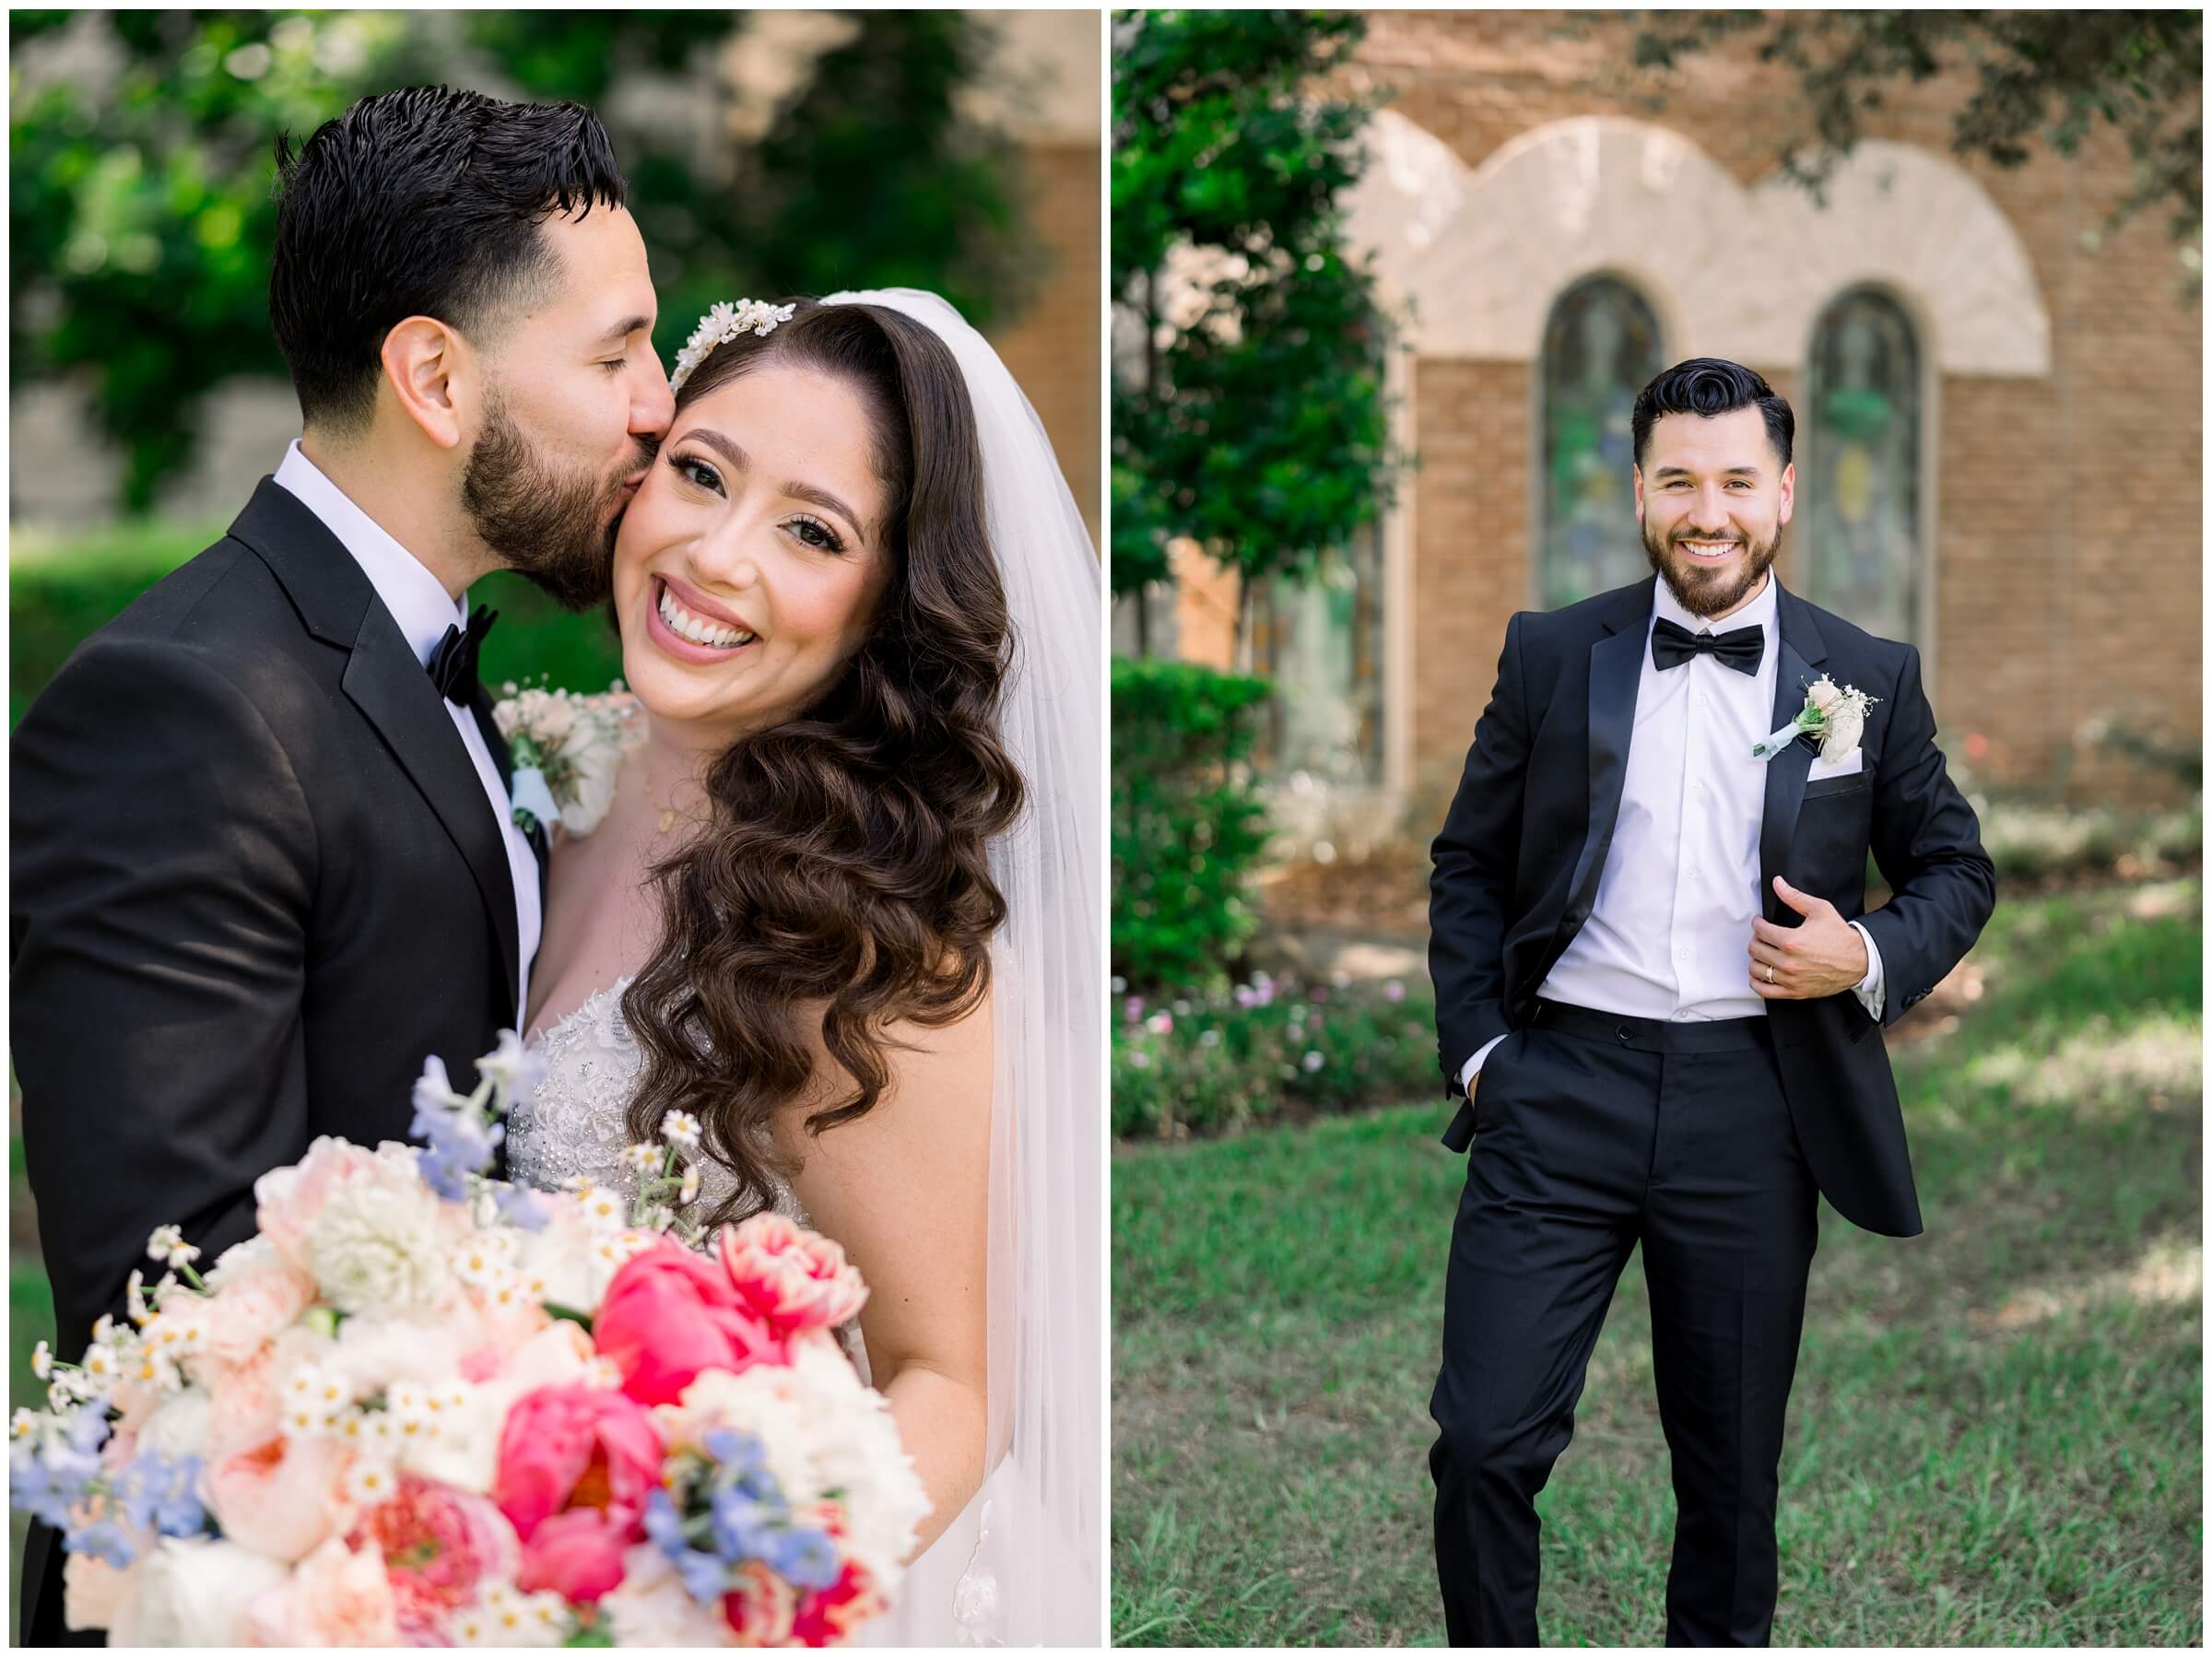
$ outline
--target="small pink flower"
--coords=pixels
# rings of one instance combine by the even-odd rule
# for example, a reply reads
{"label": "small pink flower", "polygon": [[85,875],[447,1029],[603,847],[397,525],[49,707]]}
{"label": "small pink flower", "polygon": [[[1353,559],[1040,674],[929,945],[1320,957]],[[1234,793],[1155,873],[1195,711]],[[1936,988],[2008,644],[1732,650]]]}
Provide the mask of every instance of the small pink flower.
{"label": "small pink flower", "polygon": [[1171,1033],[1174,1028],[1174,1020],[1171,1014],[1162,1011],[1146,1020],[1146,1028],[1153,1034],[1163,1036]]}
{"label": "small pink flower", "polygon": [[798,1593],[789,1583],[757,1561],[748,1562],[736,1571],[737,1585],[722,1598],[721,1611],[738,1645],[764,1648],[782,1646],[792,1637],[798,1603]]}
{"label": "small pink flower", "polygon": [[1384,987],[1385,1001],[1394,1004],[1402,1002],[1405,998],[1406,991],[1402,981],[1394,979],[1387,981]]}
{"label": "small pink flower", "polygon": [[523,1564],[516,1581],[526,1592],[551,1587],[571,1600],[595,1600],[622,1581],[621,1552],[643,1536],[642,1519],[648,1497],[660,1479],[665,1449],[653,1418],[644,1407],[621,1393],[578,1383],[541,1388],[522,1396],[509,1411],[501,1434],[494,1497],[523,1545]]}
{"label": "small pink flower", "polygon": [[1137,1022],[1142,1018],[1146,1004],[1145,997],[1133,995],[1126,998],[1124,1005],[1124,1014],[1126,1021],[1132,1023]]}
{"label": "small pink flower", "polygon": [[648,1405],[676,1403],[700,1369],[722,1369],[737,1374],[759,1362],[787,1363],[788,1343],[737,1290],[725,1265],[704,1258],[664,1237],[625,1262],[609,1283],[592,1329],[598,1354],[615,1362],[624,1377],[623,1389],[636,1402]]}
{"label": "small pink flower", "polygon": [[867,1298],[867,1290],[839,1244],[774,1213],[762,1213],[735,1227],[724,1227],[719,1238],[719,1256],[733,1286],[766,1320],[778,1334],[789,1336],[808,1329],[833,1329],[855,1317]]}

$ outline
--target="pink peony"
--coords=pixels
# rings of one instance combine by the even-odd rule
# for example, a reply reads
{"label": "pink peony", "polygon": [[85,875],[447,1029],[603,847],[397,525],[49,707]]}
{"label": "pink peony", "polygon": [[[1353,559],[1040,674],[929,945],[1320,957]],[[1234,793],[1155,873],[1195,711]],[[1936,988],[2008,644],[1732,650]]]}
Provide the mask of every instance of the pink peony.
{"label": "pink peony", "polygon": [[856,1316],[868,1294],[857,1271],[849,1265],[840,1244],[799,1227],[784,1216],[764,1212],[735,1227],[724,1227],[719,1239],[719,1257],[734,1287],[769,1322],[779,1334],[788,1335],[808,1329],[832,1329]]}
{"label": "pink peony", "polygon": [[512,1525],[493,1502],[403,1474],[394,1498],[363,1511],[346,1541],[356,1549],[373,1543],[384,1558],[401,1637],[409,1645],[451,1645],[446,1623],[453,1612],[475,1602],[483,1584],[512,1579],[520,1565],[521,1548]]}
{"label": "pink peony", "polygon": [[263,1446],[282,1432],[286,1386],[300,1364],[326,1358],[333,1343],[301,1325],[293,1325],[243,1363],[229,1365],[214,1357],[194,1360],[194,1377],[210,1395],[207,1457],[211,1465]]}
{"label": "pink peony", "polygon": [[373,1545],[355,1551],[333,1536],[304,1558],[285,1583],[256,1595],[248,1610],[250,1644],[265,1647],[394,1646],[401,1642],[396,1602],[381,1551]]}
{"label": "pink peony", "polygon": [[501,1434],[494,1497],[523,1545],[523,1562],[516,1584],[528,1592],[550,1587],[572,1601],[595,1600],[621,1581],[621,1551],[641,1538],[645,1503],[660,1478],[664,1445],[647,1409],[621,1393],[578,1383],[540,1388],[519,1398],[509,1411]]}
{"label": "pink peony", "polygon": [[616,1363],[624,1377],[624,1391],[638,1403],[647,1405],[676,1403],[700,1370],[719,1368],[737,1374],[758,1363],[787,1364],[788,1343],[738,1291],[727,1269],[664,1237],[620,1266],[608,1285],[593,1329],[598,1353]]}
{"label": "pink peony", "polygon": [[350,1453],[333,1440],[277,1437],[212,1464],[206,1476],[207,1506],[225,1537],[255,1553],[287,1563],[301,1559],[332,1536],[345,1507],[341,1482]]}

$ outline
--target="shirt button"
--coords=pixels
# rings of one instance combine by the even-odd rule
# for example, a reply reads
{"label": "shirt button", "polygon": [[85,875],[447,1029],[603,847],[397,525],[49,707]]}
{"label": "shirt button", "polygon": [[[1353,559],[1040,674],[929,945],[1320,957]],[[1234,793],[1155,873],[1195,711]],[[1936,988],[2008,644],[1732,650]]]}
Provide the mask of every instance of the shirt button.
{"label": "shirt button", "polygon": [[1677,959],[1687,962],[1690,958],[1690,949],[1687,946],[1677,947]]}

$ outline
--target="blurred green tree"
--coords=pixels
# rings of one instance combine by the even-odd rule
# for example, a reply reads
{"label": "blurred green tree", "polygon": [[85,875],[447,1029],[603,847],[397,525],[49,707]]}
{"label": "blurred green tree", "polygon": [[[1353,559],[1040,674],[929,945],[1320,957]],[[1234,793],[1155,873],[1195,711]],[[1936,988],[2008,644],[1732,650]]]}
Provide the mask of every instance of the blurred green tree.
{"label": "blurred green tree", "polygon": [[1272,575],[1302,580],[1387,503],[1397,463],[1390,446],[1382,386],[1385,333],[1369,269],[1346,253],[1341,194],[1361,176],[1366,158],[1358,141],[1373,102],[1336,93],[1328,81],[1364,37],[1359,15],[1281,11],[1119,13],[1113,48],[1111,288],[1126,351],[1118,351],[1112,415],[1112,583],[1122,594],[1168,578],[1168,541],[1186,535],[1241,574],[1240,637],[1256,588]]}
{"label": "blurred green tree", "polygon": [[[1818,197],[1827,180],[1861,135],[1864,113],[1883,108],[1885,85],[1904,79],[1917,84],[1959,64],[1971,64],[1979,84],[1954,116],[1952,150],[2010,169],[2026,164],[2037,136],[2069,159],[2100,120],[2123,134],[2135,166],[2132,187],[2112,206],[2099,235],[2108,235],[2137,212],[2164,203],[2171,238],[2183,244],[2202,244],[2202,10],[1685,12],[1650,14],[1635,41],[1637,69],[1663,74],[1734,36],[1758,31],[1760,61],[1783,64],[1798,76],[1815,146],[1803,131],[1776,135],[1783,171]],[[2185,246],[2182,255],[2193,292],[2201,275],[2201,246]]]}
{"label": "blurred green tree", "polygon": [[[986,13],[855,13],[751,145],[726,138],[743,94],[722,69],[749,15],[736,11],[11,13],[11,382],[81,376],[101,430],[124,452],[124,507],[143,512],[194,452],[203,396],[233,376],[284,377],[266,318],[266,266],[275,227],[272,143],[280,130],[302,136],[371,90],[441,81],[507,97],[587,101],[608,121],[663,292],[658,345],[667,360],[709,302],[735,292],[794,293],[900,282],[938,288],[981,325],[1019,305],[1036,271],[1037,247],[1025,223],[1016,147],[963,113],[955,94],[979,74],[995,28]],[[668,98],[618,99],[609,96],[629,79],[666,82]]]}

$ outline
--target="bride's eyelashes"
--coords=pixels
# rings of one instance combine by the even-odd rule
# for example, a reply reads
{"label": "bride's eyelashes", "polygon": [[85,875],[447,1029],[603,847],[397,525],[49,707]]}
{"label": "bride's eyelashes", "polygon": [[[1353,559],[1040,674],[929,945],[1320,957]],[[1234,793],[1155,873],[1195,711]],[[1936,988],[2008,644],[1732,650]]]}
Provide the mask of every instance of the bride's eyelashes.
{"label": "bride's eyelashes", "polygon": [[[846,541],[831,524],[810,514],[800,513],[782,521],[780,525],[803,545],[814,550],[841,555],[846,549]],[[699,456],[678,451],[665,455],[666,464],[689,484],[714,495],[725,494],[721,476],[712,464]]]}

